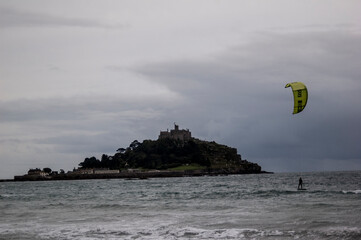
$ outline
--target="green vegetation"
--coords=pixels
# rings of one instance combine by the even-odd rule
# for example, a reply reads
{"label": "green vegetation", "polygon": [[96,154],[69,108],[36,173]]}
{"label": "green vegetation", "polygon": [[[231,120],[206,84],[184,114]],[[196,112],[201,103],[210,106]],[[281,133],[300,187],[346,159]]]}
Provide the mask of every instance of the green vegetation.
{"label": "green vegetation", "polygon": [[214,142],[209,142],[193,139],[185,142],[167,138],[168,139],[150,140],[145,140],[141,143],[136,140],[131,143],[128,148],[119,148],[113,156],[103,154],[100,161],[94,157],[87,158],[78,165],[82,168],[98,168],[121,169],[151,169],[179,171],[220,169],[245,170],[260,171],[261,169],[258,165],[242,160],[236,149],[221,145]]}

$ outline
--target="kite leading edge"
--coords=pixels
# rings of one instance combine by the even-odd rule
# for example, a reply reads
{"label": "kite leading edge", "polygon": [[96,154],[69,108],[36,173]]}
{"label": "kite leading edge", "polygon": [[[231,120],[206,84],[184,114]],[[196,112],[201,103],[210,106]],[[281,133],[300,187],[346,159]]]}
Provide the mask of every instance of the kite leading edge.
{"label": "kite leading edge", "polygon": [[302,111],[305,107],[307,103],[308,97],[308,92],[306,86],[301,82],[292,82],[294,83],[290,83],[286,84],[285,88],[291,87],[293,92],[294,98],[294,109],[293,114],[296,114]]}

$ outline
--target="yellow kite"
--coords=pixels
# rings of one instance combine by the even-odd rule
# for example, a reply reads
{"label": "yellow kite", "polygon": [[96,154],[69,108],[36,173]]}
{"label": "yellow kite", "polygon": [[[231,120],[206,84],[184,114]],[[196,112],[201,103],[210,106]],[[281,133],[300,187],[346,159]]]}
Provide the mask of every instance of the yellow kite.
{"label": "yellow kite", "polygon": [[291,87],[293,92],[294,98],[294,109],[293,114],[296,114],[302,111],[305,107],[307,103],[308,97],[308,92],[306,86],[301,82],[292,82],[294,83],[290,83],[286,84],[285,88]]}

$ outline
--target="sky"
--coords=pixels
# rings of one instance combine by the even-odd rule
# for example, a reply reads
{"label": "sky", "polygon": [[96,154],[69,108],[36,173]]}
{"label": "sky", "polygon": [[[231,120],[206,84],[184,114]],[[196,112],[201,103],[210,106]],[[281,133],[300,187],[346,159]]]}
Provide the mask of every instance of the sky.
{"label": "sky", "polygon": [[[361,1],[317,0],[227,0],[151,0],[83,0],[68,1],[38,0],[0,0],[0,179],[11,178],[15,175],[23,175],[32,167],[71,170],[87,157],[101,158],[102,154],[113,155],[119,147],[128,147],[133,140],[157,139],[160,131],[173,128],[175,122],[183,129],[190,129],[193,137],[234,147],[243,158],[261,165],[263,170],[278,172],[361,170],[361,13]],[[308,104],[303,112],[293,115],[293,96],[290,88],[285,88],[286,83],[300,81],[306,84],[309,94]]]}

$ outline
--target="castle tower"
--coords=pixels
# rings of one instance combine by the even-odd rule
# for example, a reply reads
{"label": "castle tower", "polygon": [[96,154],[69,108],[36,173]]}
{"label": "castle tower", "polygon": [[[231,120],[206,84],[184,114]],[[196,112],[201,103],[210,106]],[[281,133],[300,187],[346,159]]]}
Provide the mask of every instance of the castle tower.
{"label": "castle tower", "polygon": [[158,139],[161,139],[168,138],[183,141],[187,141],[191,140],[191,132],[187,129],[188,130],[181,129],[183,130],[179,130],[179,126],[176,124],[174,124],[174,129],[169,132],[168,130],[166,131],[161,131]]}

